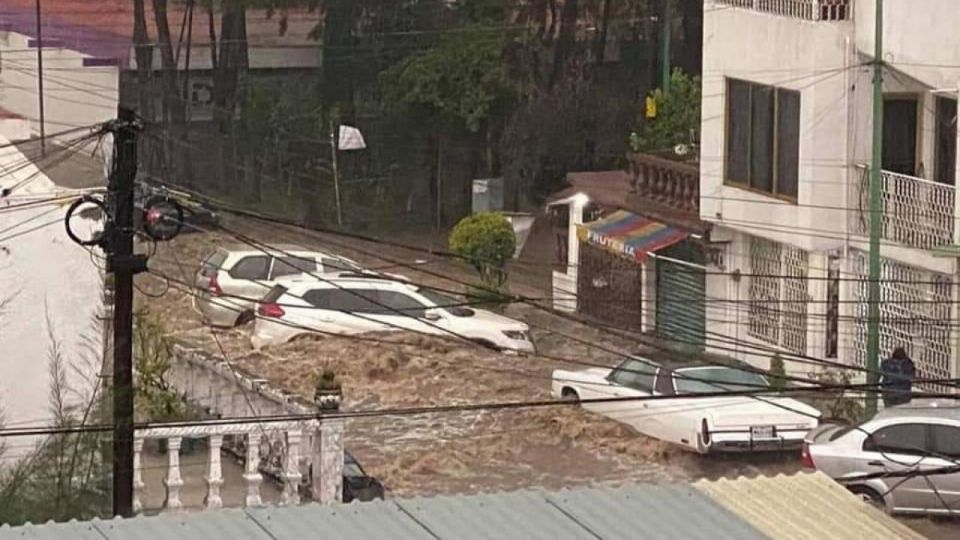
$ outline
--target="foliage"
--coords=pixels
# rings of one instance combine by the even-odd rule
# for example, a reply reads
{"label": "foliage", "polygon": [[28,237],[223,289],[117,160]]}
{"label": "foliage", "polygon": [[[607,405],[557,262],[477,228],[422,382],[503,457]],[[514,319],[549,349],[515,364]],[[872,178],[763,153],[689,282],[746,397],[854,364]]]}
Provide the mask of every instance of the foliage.
{"label": "foliage", "polygon": [[138,311],[135,315],[134,340],[134,356],[136,380],[135,411],[139,421],[168,421],[193,419],[197,416],[173,387],[168,380],[173,354],[163,325],[158,317],[146,311]]}
{"label": "foliage", "polygon": [[437,46],[410,56],[380,74],[380,84],[385,106],[394,109],[411,109],[417,112],[427,112],[442,119],[458,121],[471,131],[476,132],[495,114],[507,105],[516,90],[502,61],[503,37],[478,29],[471,31],[465,29],[441,40]]}
{"label": "foliage", "polygon": [[699,141],[701,97],[701,77],[690,77],[678,68],[672,72],[670,89],[667,93],[660,89],[653,91],[650,95],[656,103],[656,117],[652,119],[641,118],[639,134],[636,130],[630,136],[631,151],[639,152],[666,151],[680,144],[690,144]]}
{"label": "foliage", "polygon": [[[50,520],[89,519],[103,514],[109,503],[109,473],[102,455],[104,433],[96,431],[56,433],[42,439],[31,454],[7,466],[0,467],[0,523],[15,525],[27,522],[40,523]],[[98,373],[97,369],[78,370],[74,386],[68,385],[67,366],[60,344],[50,328],[50,346],[48,354],[50,382],[50,411],[53,417],[52,429],[62,431],[97,422],[101,414],[100,409],[103,398],[99,377],[86,373]],[[94,367],[90,359],[77,359],[87,361],[89,369]]]}
{"label": "foliage", "polygon": [[498,292],[506,280],[506,263],[514,254],[516,247],[516,239],[512,226],[502,214],[493,212],[483,212],[464,217],[454,228],[449,237],[449,246],[452,251],[469,261],[480,274],[484,287]]}
{"label": "foliage", "polygon": [[[843,390],[837,390],[834,395],[830,395],[830,390],[819,393],[812,400],[815,406],[826,414],[827,418],[846,423],[858,423],[864,419],[865,411],[861,396],[850,395],[849,391]],[[814,377],[818,385],[848,387],[853,379],[851,372],[831,369],[818,374]]]}
{"label": "foliage", "polygon": [[770,362],[769,374],[770,388],[779,392],[784,390],[787,384],[785,364],[783,358],[779,353],[775,353]]}
{"label": "foliage", "polygon": [[314,375],[314,385],[316,390],[333,391],[338,391],[342,389],[342,384],[337,378],[335,372],[329,369],[325,369]]}

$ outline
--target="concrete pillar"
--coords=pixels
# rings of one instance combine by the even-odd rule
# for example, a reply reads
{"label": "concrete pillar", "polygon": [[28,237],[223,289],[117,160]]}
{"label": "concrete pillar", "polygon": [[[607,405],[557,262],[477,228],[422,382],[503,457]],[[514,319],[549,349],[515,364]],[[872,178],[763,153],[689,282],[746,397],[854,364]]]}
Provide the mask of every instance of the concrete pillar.
{"label": "concrete pillar", "polygon": [[313,500],[321,504],[328,504],[342,501],[342,483],[344,455],[344,444],[343,440],[344,426],[342,419],[322,419],[314,437],[314,443],[311,454],[312,471],[311,486]]}
{"label": "concrete pillar", "polygon": [[284,488],[282,496],[282,504],[287,505],[296,505],[300,504],[299,487],[302,480],[302,475],[300,471],[300,444],[302,436],[302,431],[294,429],[287,432],[286,437],[287,448],[284,458],[283,472]]}
{"label": "concrete pillar", "polygon": [[170,437],[168,440],[168,467],[167,476],[164,481],[167,492],[166,500],[164,504],[165,508],[174,510],[182,508],[183,504],[180,498],[180,489],[184,483],[181,477],[180,464],[179,456],[181,447],[182,437]]}
{"label": "concrete pillar", "polygon": [[142,501],[141,497],[143,492],[144,484],[142,477],[142,464],[141,460],[144,443],[144,438],[136,438],[134,441],[134,471],[133,486],[134,490],[133,503],[133,509],[136,514],[142,511]]}
{"label": "concrete pillar", "polygon": [[220,494],[220,489],[223,484],[223,480],[221,468],[221,449],[223,441],[223,435],[212,435],[209,439],[209,448],[208,473],[205,478],[208,488],[205,504],[205,508],[221,508],[223,504]]}
{"label": "concrete pillar", "polygon": [[246,506],[251,507],[263,505],[260,493],[260,485],[263,479],[259,471],[260,453],[260,433],[248,433],[246,444],[247,450],[244,477],[247,484],[247,493],[245,501]]}

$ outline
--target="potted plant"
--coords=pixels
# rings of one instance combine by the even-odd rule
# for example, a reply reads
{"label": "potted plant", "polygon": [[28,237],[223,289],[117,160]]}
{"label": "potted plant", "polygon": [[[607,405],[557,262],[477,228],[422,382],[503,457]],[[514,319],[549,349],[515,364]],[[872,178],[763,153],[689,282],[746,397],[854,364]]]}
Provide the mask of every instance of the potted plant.
{"label": "potted plant", "polygon": [[314,401],[320,410],[338,410],[342,399],[342,386],[336,375],[332,370],[325,369],[315,377],[314,385],[315,385]]}

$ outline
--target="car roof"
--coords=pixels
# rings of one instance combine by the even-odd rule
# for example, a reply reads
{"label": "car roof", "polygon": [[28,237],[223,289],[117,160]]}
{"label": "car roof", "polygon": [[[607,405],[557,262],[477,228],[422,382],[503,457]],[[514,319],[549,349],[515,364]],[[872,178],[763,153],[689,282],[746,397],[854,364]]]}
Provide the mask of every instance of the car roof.
{"label": "car roof", "polygon": [[335,274],[324,276],[322,280],[300,279],[282,279],[278,281],[290,292],[297,294],[306,290],[321,289],[336,289],[340,288],[351,289],[362,288],[366,286],[374,285],[381,287],[394,288],[398,290],[418,291],[420,287],[386,276],[371,275],[367,276],[351,273],[344,273],[339,276]]}
{"label": "car roof", "polygon": [[260,249],[254,248],[248,245],[229,245],[217,247],[216,251],[223,253],[232,258],[239,258],[249,256],[264,255],[279,256],[290,255],[298,257],[312,257],[317,256],[337,259],[348,260],[347,258],[328,252],[320,250],[306,250],[301,247],[295,246],[271,246]]}
{"label": "car roof", "polygon": [[685,358],[667,357],[654,360],[648,357],[637,355],[631,355],[629,359],[636,360],[667,369],[672,371],[688,369],[703,368],[712,368],[723,367],[733,369],[738,369],[750,372],[757,372],[758,369],[744,362],[728,359]]}
{"label": "car roof", "polygon": [[960,422],[960,401],[947,399],[914,399],[910,403],[902,405],[886,408],[881,411],[874,416],[874,420],[881,419],[916,418],[940,418],[954,420]]}

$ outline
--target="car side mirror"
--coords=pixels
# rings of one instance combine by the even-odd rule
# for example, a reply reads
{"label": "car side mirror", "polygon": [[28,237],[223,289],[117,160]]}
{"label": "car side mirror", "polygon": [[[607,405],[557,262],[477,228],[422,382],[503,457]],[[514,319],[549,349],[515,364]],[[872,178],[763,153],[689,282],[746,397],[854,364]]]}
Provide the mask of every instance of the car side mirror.
{"label": "car side mirror", "polygon": [[440,314],[435,310],[426,310],[423,318],[428,321],[438,321],[442,318]]}

